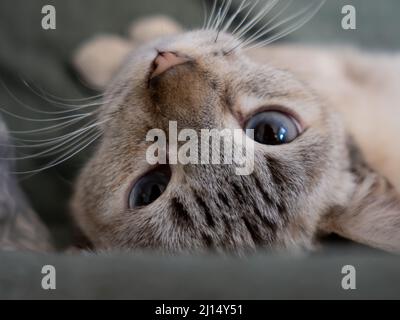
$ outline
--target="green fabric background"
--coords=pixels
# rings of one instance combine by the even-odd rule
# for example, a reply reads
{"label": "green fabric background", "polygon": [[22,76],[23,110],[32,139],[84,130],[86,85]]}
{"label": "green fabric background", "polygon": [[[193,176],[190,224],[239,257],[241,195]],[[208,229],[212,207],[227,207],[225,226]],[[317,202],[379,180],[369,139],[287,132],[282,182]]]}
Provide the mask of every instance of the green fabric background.
{"label": "green fabric background", "polygon": [[[342,253],[338,255],[308,257],[256,256],[250,259],[219,258],[214,256],[200,257],[189,257],[185,256],[169,258],[146,254],[127,255],[121,254],[82,257],[74,256],[46,256],[11,254],[0,254],[0,298],[14,299],[18,298],[27,299],[159,299],[167,300],[180,299],[224,300],[239,299],[346,299],[400,299],[400,258],[376,256],[372,259],[369,255]],[[56,268],[57,289],[53,291],[46,291],[41,288],[42,267],[49,264]],[[356,290],[343,290],[341,284],[343,278],[342,267],[349,264],[356,268]],[[138,319],[133,309],[133,318]],[[149,319],[147,316],[139,319]]]}

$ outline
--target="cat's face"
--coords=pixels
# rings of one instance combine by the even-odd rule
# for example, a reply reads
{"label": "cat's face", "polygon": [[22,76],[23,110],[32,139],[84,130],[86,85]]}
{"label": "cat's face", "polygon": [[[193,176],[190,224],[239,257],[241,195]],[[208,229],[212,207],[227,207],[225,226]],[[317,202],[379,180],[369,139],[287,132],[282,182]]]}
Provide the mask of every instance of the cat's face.
{"label": "cat's face", "polygon": [[[74,214],[81,227],[97,248],[117,248],[121,249],[154,248],[170,252],[207,250],[243,252],[257,248],[311,247],[320,219],[334,207],[344,205],[354,184],[349,172],[345,133],[340,119],[303,84],[286,72],[252,62],[238,49],[231,51],[236,45],[234,38],[226,34],[218,35],[212,31],[198,31],[154,42],[132,53],[107,91],[105,100],[110,101],[99,112],[99,121],[107,120],[102,129],[104,134],[95,154],[80,176],[74,202]],[[254,146],[254,171],[249,176],[236,175],[234,165],[201,165],[183,164],[155,167],[146,161],[146,153],[152,142],[146,142],[146,135],[152,129],[156,128],[168,131],[170,121],[177,121],[179,129],[244,129],[253,121],[262,123],[254,126],[257,140]],[[150,81],[158,51],[175,53],[186,58],[187,62],[173,67]],[[286,141],[271,142],[269,131],[276,123],[291,137]],[[135,188],[140,188],[138,197],[153,197],[149,203],[135,205]]]}

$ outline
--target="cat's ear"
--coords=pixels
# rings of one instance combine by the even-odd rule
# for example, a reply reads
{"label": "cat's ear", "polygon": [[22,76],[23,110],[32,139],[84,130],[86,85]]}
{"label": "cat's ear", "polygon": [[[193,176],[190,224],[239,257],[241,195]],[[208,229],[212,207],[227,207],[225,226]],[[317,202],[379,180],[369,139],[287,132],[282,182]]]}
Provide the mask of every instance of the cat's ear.
{"label": "cat's ear", "polygon": [[400,253],[400,194],[391,184],[388,180],[373,169],[368,165],[358,147],[353,142],[349,145],[350,169],[355,181],[356,186],[348,204],[342,207],[334,208],[330,214],[324,219],[322,229],[331,233],[335,233],[345,238],[373,247],[396,253]]}
{"label": "cat's ear", "polygon": [[134,44],[129,41],[117,36],[106,35],[96,37],[82,45],[77,51],[73,59],[73,65],[82,78],[86,85],[93,89],[100,91],[103,91],[104,89],[118,70],[129,53],[135,47]]}

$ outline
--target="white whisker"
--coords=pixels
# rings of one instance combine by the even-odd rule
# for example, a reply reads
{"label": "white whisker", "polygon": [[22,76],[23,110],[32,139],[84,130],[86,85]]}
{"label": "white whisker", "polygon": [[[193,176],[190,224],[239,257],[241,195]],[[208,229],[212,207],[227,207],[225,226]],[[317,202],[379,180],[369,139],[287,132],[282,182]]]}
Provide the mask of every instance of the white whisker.
{"label": "white whisker", "polygon": [[[88,97],[80,98],[65,98],[59,97],[47,91],[46,91],[42,88],[37,88],[47,96],[59,101],[60,102],[80,102],[84,101],[97,100],[103,97],[105,95],[101,94],[100,94]],[[24,84],[26,86],[30,89],[36,91],[30,83],[25,79],[27,77],[24,77],[20,76],[20,79]]]}
{"label": "white whisker", "polygon": [[62,147],[65,146],[67,150],[69,148],[68,143],[75,140],[76,139],[81,139],[82,137],[85,138],[85,135],[93,135],[93,132],[87,131],[89,132],[84,132],[80,134],[76,137],[75,136],[71,137],[60,143],[45,150],[36,153],[21,157],[16,157],[0,158],[2,160],[7,160],[11,161],[24,160],[40,158],[45,156],[46,157],[50,155],[52,151],[59,150],[61,147],[61,151],[56,152],[58,153],[63,151]]}
{"label": "white whisker", "polygon": [[[304,11],[303,9],[301,14],[306,13],[303,18],[300,19],[292,25],[289,26],[276,34],[265,40],[260,42],[253,45],[245,44],[246,49],[257,48],[274,42],[281,38],[286,36],[292,33],[300,28],[310,21],[320,9],[325,2],[325,0],[322,0],[314,9],[307,13],[312,6],[307,7]],[[286,23],[297,18],[300,14],[295,14],[297,15],[292,16],[290,20],[284,21]],[[260,36],[252,40],[250,44],[255,42],[261,35]],[[279,26],[275,25],[272,29],[276,29]],[[282,23],[278,24],[282,26]],[[267,31],[270,32],[271,30]]]}
{"label": "white whisker", "polygon": [[[60,113],[65,112],[70,112],[80,110],[84,108],[97,107],[102,105],[106,103],[103,99],[103,95],[99,96],[99,97],[98,101],[90,103],[78,105],[64,103],[54,100],[49,99],[42,89],[37,89],[41,91],[41,92],[38,91],[27,83],[26,82],[26,86],[35,94],[42,99],[51,104],[54,106],[67,107],[65,108],[61,108],[65,111],[61,111]],[[93,100],[95,99],[90,99]],[[69,110],[64,110],[67,109]]]}
{"label": "white whisker", "polygon": [[[37,109],[25,103],[21,100],[8,88],[4,82],[0,78],[0,82],[5,91],[9,94],[8,95],[20,105],[25,108],[36,113],[43,114],[51,115],[66,114],[70,113],[75,112],[82,109],[88,107],[101,105],[100,104],[89,104],[80,106],[70,105],[69,106],[73,107],[68,110],[58,111],[45,111]],[[29,87],[29,86],[30,85],[25,83],[25,85],[41,98],[46,101],[52,104],[54,103],[54,102],[41,95],[34,91],[34,89]],[[55,102],[59,104],[61,103],[57,102]]]}
{"label": "white whisker", "polygon": [[[220,6],[218,10],[217,9],[217,14],[212,25],[212,30],[217,30],[218,24],[220,20],[222,11],[222,6]],[[226,1],[227,0],[223,0],[223,4],[222,5],[224,5]]]}
{"label": "white whisker", "polygon": [[201,29],[204,30],[206,27],[208,20],[208,15],[207,6],[205,2],[205,0],[202,0],[202,4],[204,13],[204,17],[203,24]]}
{"label": "white whisker", "polygon": [[258,4],[260,0],[256,0],[247,12],[245,16],[244,16],[240,22],[232,32],[233,35],[236,36],[237,36],[237,33],[246,21],[247,19],[251,14],[255,8]]}
{"label": "white whisker", "polygon": [[206,27],[206,30],[210,30],[212,22],[213,22],[214,18],[215,10],[216,12],[217,2],[219,0],[214,0],[212,10],[210,14],[209,20]]}
{"label": "white whisker", "polygon": [[268,19],[268,22],[261,28],[250,37],[243,42],[243,44],[247,44],[252,42],[250,41],[256,41],[253,39],[258,39],[263,36],[277,28],[281,25],[287,22],[291,19],[296,17],[299,15],[303,12],[308,10],[308,7],[301,12],[299,12],[295,14],[290,18],[285,18],[287,19],[281,21],[276,25],[270,28],[266,28],[277,19],[281,17],[281,16],[290,6],[293,2],[295,0],[289,0],[284,7],[279,10],[272,18]]}
{"label": "white whisker", "polygon": [[223,11],[219,22],[218,25],[217,29],[218,29],[217,35],[215,41],[216,43],[218,40],[218,38],[224,26],[224,23],[227,15],[231,7],[232,1],[233,0],[228,0]]}
{"label": "white whisker", "polygon": [[4,113],[17,119],[29,121],[34,122],[52,122],[65,120],[74,119],[84,116],[90,116],[94,114],[92,111],[91,113],[79,114],[71,115],[63,117],[57,118],[40,119],[30,118],[24,116],[18,115],[5,109],[1,108],[0,107],[0,111]]}
{"label": "white whisker", "polygon": [[238,31],[236,37],[240,38],[244,36],[268,14],[277,4],[280,0],[272,0],[267,2],[267,3],[256,16],[245,25]]}
{"label": "white whisker", "polygon": [[57,156],[61,154],[71,150],[77,145],[78,145],[83,142],[87,139],[93,138],[96,134],[99,134],[99,132],[88,132],[84,134],[74,140],[72,140],[68,143],[61,147],[47,152],[45,155],[37,157],[38,158],[49,158],[55,156]]}
{"label": "white whisker", "polygon": [[228,0],[223,11],[222,15],[221,20],[218,27],[220,31],[221,29],[222,31],[223,26],[232,4],[232,0]]}
{"label": "white whisker", "polygon": [[[70,159],[88,147],[99,138],[100,138],[102,134],[100,133],[93,138],[85,141],[80,144],[74,148],[73,148],[67,152],[44,167],[35,170],[20,172],[15,172],[13,173],[19,175],[26,174],[34,174],[47,170],[60,164]],[[71,154],[69,153],[74,152]]]}
{"label": "white whisker", "polygon": [[80,122],[82,120],[88,118],[88,116],[82,116],[80,117],[75,119],[69,120],[63,123],[61,123],[43,128],[36,129],[23,131],[9,131],[10,134],[36,134],[46,132],[50,132],[68,127],[75,124]]}
{"label": "white whisker", "polygon": [[239,7],[236,11],[227,22],[224,27],[223,26],[222,32],[226,32],[229,29],[233,22],[241,12],[249,6],[248,0],[242,0],[242,1]]}
{"label": "white whisker", "polygon": [[[43,139],[33,140],[16,138],[12,138],[12,140],[17,142],[21,144],[17,145],[5,144],[0,144],[1,146],[5,146],[17,148],[39,148],[52,145],[53,144],[58,143],[67,139],[71,137],[78,137],[81,132],[85,132],[91,130],[93,130],[101,124],[106,122],[105,121],[99,122],[94,122],[94,120],[91,124],[90,122],[89,125],[83,128],[77,130],[73,132],[63,135],[59,137],[48,139]],[[29,145],[25,144],[23,143],[30,143]]]}

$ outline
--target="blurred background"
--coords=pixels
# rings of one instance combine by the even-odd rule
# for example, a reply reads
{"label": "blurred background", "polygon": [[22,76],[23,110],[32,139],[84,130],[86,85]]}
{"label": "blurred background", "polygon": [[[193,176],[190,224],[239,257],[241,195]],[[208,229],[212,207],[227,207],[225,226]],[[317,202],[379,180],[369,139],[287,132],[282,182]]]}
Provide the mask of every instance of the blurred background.
{"label": "blurred background", "polygon": [[[43,96],[43,92],[60,102],[68,104],[86,103],[89,101],[77,101],[68,99],[81,99],[99,94],[87,87],[71,67],[71,58],[77,47],[94,35],[103,34],[117,34],[125,37],[129,25],[133,20],[150,15],[165,14],[175,19],[187,28],[191,29],[202,26],[205,6],[209,12],[213,1],[203,0],[117,0],[57,0],[0,0],[0,80],[4,83],[0,88],[0,108],[7,110],[24,117],[42,120],[57,117],[42,113],[59,111],[66,107],[48,102]],[[394,51],[400,48],[399,26],[398,15],[400,11],[400,0],[328,0],[318,14],[305,27],[278,41],[333,45],[340,44],[360,47],[370,50]],[[68,214],[68,204],[73,188],[73,181],[83,164],[89,157],[90,149],[57,166],[36,174],[19,175],[20,182],[35,209],[49,227],[59,246],[64,247],[70,243],[73,232],[71,220]],[[10,130],[15,131],[28,131],[56,125],[61,121],[32,121],[14,117],[2,111]],[[351,4],[357,9],[357,30],[343,30],[341,26],[342,14],[342,6]],[[45,30],[41,29],[42,7],[48,3],[56,7],[57,30]],[[57,156],[37,157],[18,162],[18,171],[27,171],[39,169],[54,161]],[[27,139],[49,139],[49,135],[45,135],[40,131],[33,136],[29,135],[17,136]],[[295,0],[297,8],[306,6],[309,0]],[[66,133],[62,130],[51,132],[50,137],[56,137]],[[24,149],[18,156],[29,155],[29,149]],[[232,12],[240,4],[239,0],[232,5]],[[25,106],[43,111],[38,113]]]}

